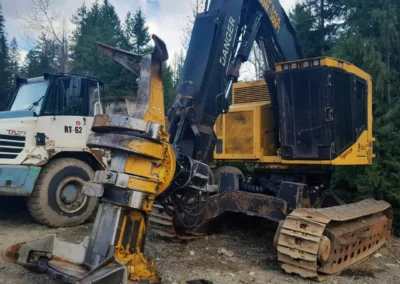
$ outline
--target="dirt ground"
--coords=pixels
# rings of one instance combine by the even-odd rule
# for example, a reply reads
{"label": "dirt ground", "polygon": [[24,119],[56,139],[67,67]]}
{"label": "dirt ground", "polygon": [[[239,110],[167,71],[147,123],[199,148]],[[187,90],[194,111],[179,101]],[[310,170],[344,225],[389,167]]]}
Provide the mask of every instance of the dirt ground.
{"label": "dirt ground", "polygon": [[[282,272],[276,261],[276,254],[272,246],[273,230],[259,228],[247,231],[242,228],[211,236],[184,244],[170,243],[153,236],[149,237],[146,248],[148,256],[155,260],[164,278],[164,283],[171,284],[179,284],[194,280],[209,280],[197,282],[217,284],[224,283],[315,283]],[[29,215],[23,201],[17,198],[0,197],[0,251],[4,251],[10,245],[36,238],[49,234],[56,233],[61,239],[79,243],[90,232],[91,224],[65,229],[52,229],[36,224]],[[344,284],[349,283],[380,283],[400,283],[400,240],[394,238],[389,244],[367,260],[346,271],[339,276],[333,276],[324,283]],[[7,263],[0,259],[0,283],[11,284],[18,284],[61,283],[50,279],[45,275],[32,273],[16,265]],[[225,254],[219,254],[223,248],[229,251]]]}

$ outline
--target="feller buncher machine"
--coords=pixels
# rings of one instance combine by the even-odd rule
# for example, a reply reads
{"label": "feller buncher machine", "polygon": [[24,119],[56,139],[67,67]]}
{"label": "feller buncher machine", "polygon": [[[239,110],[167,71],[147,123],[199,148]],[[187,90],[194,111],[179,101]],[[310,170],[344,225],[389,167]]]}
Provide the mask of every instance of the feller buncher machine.
{"label": "feller buncher machine", "polygon": [[[87,195],[100,198],[101,202],[91,235],[78,245],[60,241],[53,235],[10,247],[4,254],[7,259],[23,266],[45,272],[68,283],[159,283],[161,276],[154,263],[144,256],[146,233],[155,199],[172,218],[167,220],[152,215],[152,227],[164,232],[173,225],[173,236],[188,238],[204,233],[218,216],[227,211],[242,212],[280,222],[275,238],[279,262],[285,271],[316,279],[340,272],[378,249],[390,239],[392,216],[390,205],[384,201],[366,200],[358,203],[320,209],[325,197],[330,167],[344,165],[367,165],[372,163],[372,81],[369,75],[346,61],[330,58],[303,59],[288,19],[277,0],[211,0],[206,2],[206,10],[196,18],[190,45],[178,88],[179,97],[168,113],[169,126],[167,130],[163,105],[162,63],[169,58],[165,44],[154,35],[155,47],[153,53],[140,56],[99,44],[99,50],[140,76],[136,110],[130,115],[96,115],[87,146],[108,150],[110,158],[107,170],[97,171],[93,182],[86,184],[83,190]],[[266,67],[265,82],[236,84],[241,64],[246,61],[256,41],[263,54]],[[213,159],[213,154],[221,160],[254,162],[265,168],[252,179],[245,178],[236,170],[221,170],[215,175],[208,165]],[[233,92],[233,105],[229,108],[228,99]]]}

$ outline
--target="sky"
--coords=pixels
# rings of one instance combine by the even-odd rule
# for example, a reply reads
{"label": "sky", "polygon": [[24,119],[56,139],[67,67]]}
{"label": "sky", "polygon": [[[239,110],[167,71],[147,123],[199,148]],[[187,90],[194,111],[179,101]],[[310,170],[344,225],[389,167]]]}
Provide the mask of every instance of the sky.
{"label": "sky", "polygon": [[[136,11],[140,6],[146,15],[150,32],[156,34],[166,42],[171,57],[181,49],[182,31],[191,12],[191,2],[194,0],[108,0],[114,6],[122,21],[125,17],[127,11]],[[24,23],[21,18],[30,8],[30,0],[0,0],[2,4],[3,12],[6,22],[5,24],[9,39],[16,37],[21,49],[21,54],[23,58],[33,43],[26,39],[30,37],[24,29]],[[97,0],[46,0],[49,1],[54,1],[54,9],[60,11],[60,16],[69,22],[72,16],[84,2],[88,7]],[[279,0],[287,13],[294,4],[296,0]]]}

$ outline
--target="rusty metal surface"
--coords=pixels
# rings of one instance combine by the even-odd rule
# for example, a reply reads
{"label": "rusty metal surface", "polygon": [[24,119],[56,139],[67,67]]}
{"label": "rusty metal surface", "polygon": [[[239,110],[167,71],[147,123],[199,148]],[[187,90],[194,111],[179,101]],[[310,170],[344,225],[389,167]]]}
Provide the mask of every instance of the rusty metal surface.
{"label": "rusty metal surface", "polygon": [[84,266],[75,264],[59,258],[54,258],[51,260],[47,262],[48,266],[52,269],[59,273],[67,275],[71,278],[82,279],[88,272],[88,271]]}
{"label": "rusty metal surface", "polygon": [[289,273],[294,273],[306,278],[312,278],[316,280],[324,280],[328,275],[337,274],[365,258],[377,250],[389,240],[392,221],[391,209],[389,203],[373,200],[366,200],[358,203],[321,209],[298,209],[288,216],[281,228],[277,231],[278,247],[278,259],[283,269]]}
{"label": "rusty metal surface", "polygon": [[112,283],[128,284],[127,270],[126,267],[116,260],[115,257],[111,257],[97,267],[90,269],[86,267],[72,263],[61,258],[54,258],[50,260],[43,258],[38,263],[38,268],[39,272],[45,273],[52,279],[56,280],[60,279],[65,283],[71,284],[84,283],[109,284]]}
{"label": "rusty metal surface", "polygon": [[155,46],[153,53],[153,58],[154,58],[158,61],[164,62],[168,60],[169,58],[169,56],[167,48],[165,42],[155,35],[152,35],[152,38],[154,42]]}
{"label": "rusty metal surface", "polygon": [[109,56],[117,62],[119,63],[132,72],[136,73],[135,74],[139,75],[141,70],[140,64],[141,58],[142,60],[142,55],[138,55],[109,46],[102,43],[97,43],[98,50],[105,55]]}
{"label": "rusty metal surface", "polygon": [[[149,95],[151,92],[152,65],[162,65],[160,64],[168,59],[168,52],[165,44],[161,39],[154,35],[152,37],[155,44],[155,48],[152,54],[138,55],[115,48],[106,45],[98,42],[98,50],[102,53],[110,57],[117,62],[124,66],[124,67],[140,76],[135,112],[132,117],[139,119],[143,119],[149,109],[151,95]],[[159,71],[161,73],[161,66]]]}
{"label": "rusty metal surface", "polygon": [[227,211],[244,213],[251,216],[256,216],[266,218],[277,222],[286,218],[287,205],[285,201],[267,195],[250,193],[242,191],[227,191],[222,193],[209,197],[205,220],[209,220],[218,216]]}
{"label": "rusty metal surface", "polygon": [[5,261],[13,263],[16,263],[18,259],[19,255],[19,251],[23,244],[16,244],[6,249],[2,255],[2,257]]}
{"label": "rusty metal surface", "polygon": [[153,209],[150,215],[149,220],[149,225],[151,232],[161,237],[173,242],[177,242],[188,241],[201,238],[206,234],[195,234],[197,233],[189,234],[183,234],[176,232],[174,224],[174,218],[166,213],[163,206],[158,204],[154,204]]}
{"label": "rusty metal surface", "polygon": [[161,205],[153,205],[153,210],[151,213],[149,223],[152,231],[156,234],[174,241],[195,239],[204,235],[204,227],[215,218],[226,212],[240,212],[252,216],[266,218],[273,221],[280,221],[285,219],[287,210],[287,205],[285,201],[270,196],[239,191],[228,191],[208,197],[207,206],[204,215],[203,213],[196,229],[191,229],[187,232],[183,233],[176,231],[174,226],[173,217],[169,216]]}
{"label": "rusty metal surface", "polygon": [[323,262],[318,272],[329,274],[335,274],[360,261],[377,250],[388,241],[385,233],[388,219],[383,215],[379,217],[375,216],[352,222],[347,223],[341,226],[336,226],[332,228],[327,228],[326,234],[329,238],[334,240],[332,243],[331,254],[327,261]]}
{"label": "rusty metal surface", "polygon": [[295,211],[301,214],[305,214],[308,212],[313,212],[325,215],[328,218],[333,221],[346,221],[366,216],[380,212],[382,212],[390,208],[391,206],[390,204],[384,201],[379,201],[372,199],[367,199],[356,203],[337,206],[319,209],[300,209]]}
{"label": "rusty metal surface", "polygon": [[[107,170],[116,170],[123,173],[128,157],[141,156],[155,163],[156,167],[168,167],[169,171],[164,171],[161,175],[146,179],[136,175],[134,169],[129,169],[130,176],[123,174],[115,176],[115,185],[124,189],[112,188],[114,195],[108,194],[110,187],[107,179],[101,180],[98,188],[94,187],[88,189],[93,195],[104,196],[91,233],[80,245],[57,240],[54,234],[19,245],[13,246],[7,250],[4,257],[9,261],[14,262],[25,267],[35,268],[40,272],[45,272],[55,279],[61,279],[68,283],[94,283],[101,284],[116,283],[127,284],[129,280],[140,282],[160,281],[159,273],[152,262],[147,260],[143,255],[146,215],[145,211],[150,211],[155,195],[158,184],[166,183],[170,184],[170,179],[174,176],[175,166],[172,154],[166,154],[173,151],[167,142],[168,136],[163,129],[164,113],[161,72],[162,68],[161,62],[169,57],[164,43],[154,36],[156,47],[152,54],[142,55],[137,55],[107,46],[103,44],[98,44],[98,49],[103,53],[108,55],[128,69],[140,75],[137,111],[131,116],[122,116],[116,117],[100,116],[96,117],[93,132],[86,141],[89,148],[110,149],[111,166]],[[153,187],[150,194],[139,191],[125,189],[128,185],[129,177],[134,177],[142,190],[151,191],[144,187],[148,179]],[[139,121],[148,111],[156,108],[158,116],[150,117],[149,122]],[[100,162],[103,158],[100,151],[83,149],[91,152]],[[103,194],[101,186],[107,185]],[[58,152],[50,152],[51,157]],[[139,221],[139,227],[135,226]],[[119,251],[123,248],[124,252]]]}
{"label": "rusty metal surface", "polygon": [[100,164],[103,168],[106,168],[107,164],[106,166],[104,159],[103,161],[103,158],[105,155],[104,151],[99,149],[90,149],[89,151],[95,158]]}
{"label": "rusty metal surface", "polygon": [[151,231],[157,235],[170,239],[174,241],[179,241],[179,238],[175,230],[173,222],[173,217],[168,215],[165,211],[162,205],[154,204],[153,207],[152,211],[149,217],[149,224]]}
{"label": "rusty metal surface", "polygon": [[[130,153],[138,154],[158,159],[163,159],[165,152],[165,148],[162,144],[158,143],[139,137],[128,135],[108,133],[93,133],[88,136],[87,142],[88,147],[96,147],[105,148],[124,151]],[[137,145],[144,145],[141,147],[135,146]]]}
{"label": "rusty metal surface", "polygon": [[140,79],[138,89],[137,96],[136,111],[133,116],[141,120],[145,116],[148,111],[149,106],[150,102],[150,98],[149,94],[151,89],[151,71],[152,73],[151,66],[151,55],[147,55],[142,58],[141,65]]}
{"label": "rusty metal surface", "polygon": [[95,130],[98,128],[106,128],[108,127],[116,129],[135,130],[135,131],[144,132],[148,130],[151,123],[146,121],[131,117],[130,115],[120,114],[115,114],[111,115],[96,115],[91,129]]}

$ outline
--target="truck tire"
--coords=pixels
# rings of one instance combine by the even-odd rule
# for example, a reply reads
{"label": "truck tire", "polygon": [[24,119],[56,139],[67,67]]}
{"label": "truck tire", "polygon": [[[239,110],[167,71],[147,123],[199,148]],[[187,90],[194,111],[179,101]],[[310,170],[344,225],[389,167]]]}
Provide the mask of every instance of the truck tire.
{"label": "truck tire", "polygon": [[71,158],[61,158],[50,161],[42,170],[37,180],[32,193],[27,201],[28,210],[36,221],[41,224],[53,227],[67,227],[79,225],[84,222],[90,217],[97,206],[98,200],[97,198],[84,195],[81,191],[83,185],[85,181],[93,180],[94,176],[94,172],[90,166],[79,160]]}

